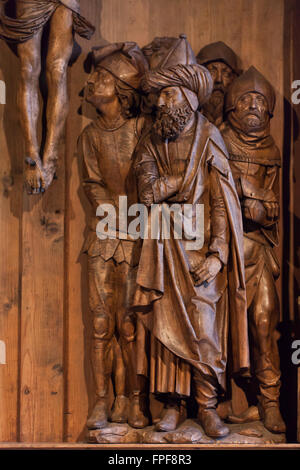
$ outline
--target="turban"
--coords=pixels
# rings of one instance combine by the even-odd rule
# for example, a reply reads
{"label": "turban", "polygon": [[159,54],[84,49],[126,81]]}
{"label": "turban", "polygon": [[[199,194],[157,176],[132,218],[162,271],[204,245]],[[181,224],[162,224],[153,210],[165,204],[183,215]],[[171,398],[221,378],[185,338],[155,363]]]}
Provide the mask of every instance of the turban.
{"label": "turban", "polygon": [[142,88],[145,93],[157,93],[162,89],[168,87],[180,87],[193,111],[197,110],[199,105],[201,106],[209,97],[213,88],[213,80],[208,70],[204,67],[198,64],[190,65],[184,65],[180,64],[176,66],[166,69],[161,69],[147,72],[144,77],[141,84]]}
{"label": "turban", "polygon": [[[148,59],[152,69],[169,68],[181,64],[185,65],[196,64],[196,59],[193,51],[189,43],[185,34],[180,34],[178,38],[166,37],[157,37],[149,44],[142,49],[144,54]],[[156,52],[160,53],[156,56],[155,56]]]}
{"label": "turban", "polygon": [[272,118],[275,105],[276,98],[274,89],[272,86],[258,70],[252,65],[250,68],[233,82],[228,91],[226,98],[225,109],[226,113],[235,109],[237,102],[243,95],[247,93],[254,92],[258,93],[264,96],[267,102],[268,106],[268,112]]}
{"label": "turban", "polygon": [[233,50],[223,42],[219,40],[219,42],[212,43],[202,48],[199,52],[197,56],[197,62],[201,65],[205,65],[211,62],[219,61],[223,62],[227,65],[238,75],[240,74],[237,64],[237,56]]}
{"label": "turban", "polygon": [[128,87],[133,89],[138,90],[142,76],[149,69],[148,64],[141,50],[135,42],[126,42],[122,43],[115,43],[93,48],[92,53],[92,58],[94,66],[103,68],[112,74],[115,78],[119,80]]}

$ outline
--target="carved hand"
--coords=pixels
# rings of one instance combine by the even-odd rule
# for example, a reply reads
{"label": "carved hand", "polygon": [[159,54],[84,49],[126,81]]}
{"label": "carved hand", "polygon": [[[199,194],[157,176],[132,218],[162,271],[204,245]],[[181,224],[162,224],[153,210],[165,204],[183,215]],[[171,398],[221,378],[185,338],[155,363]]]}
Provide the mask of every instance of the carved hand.
{"label": "carved hand", "polygon": [[197,285],[201,284],[205,282],[209,283],[210,282],[214,279],[221,269],[222,268],[222,264],[220,260],[216,256],[212,255],[207,258],[203,264],[199,266],[194,270],[193,269],[192,275],[196,285]]}
{"label": "carved hand", "polygon": [[267,217],[270,219],[274,219],[279,217],[279,203],[277,202],[264,202],[263,204],[267,212]]}

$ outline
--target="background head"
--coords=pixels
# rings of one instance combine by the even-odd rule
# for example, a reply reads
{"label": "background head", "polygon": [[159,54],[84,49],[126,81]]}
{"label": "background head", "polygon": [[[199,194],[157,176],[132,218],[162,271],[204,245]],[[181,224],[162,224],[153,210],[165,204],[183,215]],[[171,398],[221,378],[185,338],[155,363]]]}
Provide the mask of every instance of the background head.
{"label": "background head", "polygon": [[223,42],[219,40],[219,42],[212,43],[202,48],[199,52],[196,59],[199,64],[207,67],[211,74],[214,82],[214,90],[221,90],[224,94],[235,78],[240,74],[240,70],[238,68],[238,60],[237,56],[233,50]]}
{"label": "background head", "polygon": [[272,86],[258,70],[252,65],[244,74],[237,78],[229,88],[226,98],[225,110],[229,120],[234,126],[241,127],[244,131],[249,133],[263,130],[268,127],[270,119],[273,115],[275,104],[275,92]]}

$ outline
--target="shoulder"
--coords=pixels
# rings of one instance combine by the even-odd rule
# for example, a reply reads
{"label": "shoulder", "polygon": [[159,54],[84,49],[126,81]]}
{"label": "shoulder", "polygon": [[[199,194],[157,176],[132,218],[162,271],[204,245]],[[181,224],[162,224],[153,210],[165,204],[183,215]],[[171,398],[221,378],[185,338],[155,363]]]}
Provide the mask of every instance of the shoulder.
{"label": "shoulder", "polygon": [[87,138],[92,137],[96,132],[96,128],[95,123],[96,122],[92,121],[84,128],[79,137],[84,139]]}

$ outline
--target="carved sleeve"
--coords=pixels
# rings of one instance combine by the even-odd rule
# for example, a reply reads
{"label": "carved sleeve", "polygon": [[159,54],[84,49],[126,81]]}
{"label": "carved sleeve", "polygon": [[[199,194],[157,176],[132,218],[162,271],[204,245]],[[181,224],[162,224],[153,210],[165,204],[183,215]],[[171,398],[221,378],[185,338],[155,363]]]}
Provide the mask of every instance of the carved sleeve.
{"label": "carved sleeve", "polygon": [[218,178],[215,169],[211,167],[209,176],[210,178],[210,209],[211,219],[210,223],[211,227],[211,237],[209,247],[209,252],[218,257],[223,264],[226,265],[228,260],[229,246],[230,237],[228,217]]}
{"label": "carved sleeve", "polygon": [[136,172],[138,183],[138,190],[140,202],[148,206],[154,203],[159,203],[164,201],[179,191],[179,189],[182,183],[182,176],[177,176],[169,175],[161,177],[159,175],[158,169],[155,161],[149,159],[148,161],[144,159],[144,161],[136,166]]}
{"label": "carved sleeve", "polygon": [[95,209],[102,203],[109,203],[115,205],[115,202],[111,194],[105,186],[98,162],[99,151],[92,133],[85,129],[79,138],[78,143],[78,151],[82,164],[82,184],[85,192],[90,202]]}
{"label": "carved sleeve", "polygon": [[276,165],[272,166],[267,167],[266,173],[265,184],[265,190],[268,191],[272,191],[276,200],[276,202],[279,202],[279,167]]}

